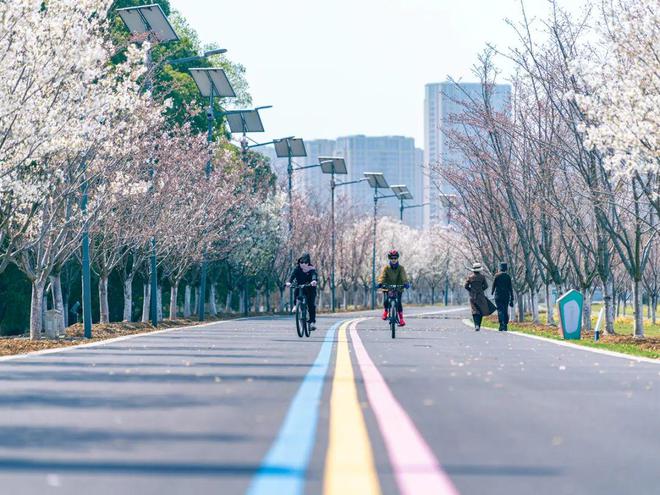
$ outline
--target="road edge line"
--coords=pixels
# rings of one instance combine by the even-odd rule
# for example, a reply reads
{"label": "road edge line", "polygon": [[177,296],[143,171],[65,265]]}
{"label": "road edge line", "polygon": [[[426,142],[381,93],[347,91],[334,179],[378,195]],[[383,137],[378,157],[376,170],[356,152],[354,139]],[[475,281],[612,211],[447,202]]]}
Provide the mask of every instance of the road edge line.
{"label": "road edge line", "polygon": [[466,306],[460,306],[462,307],[441,310],[428,312],[418,313],[412,314],[411,312],[410,317],[412,318],[420,316],[432,315],[452,313],[466,310],[470,307]]}
{"label": "road edge line", "polygon": [[[545,337],[528,334],[514,330],[510,330],[504,333],[551,343],[560,346],[594,353],[614,357],[626,359],[638,362],[642,362],[656,364],[660,364],[660,359],[655,361],[655,359],[612,351],[574,344]],[[463,318],[462,323],[471,328],[474,328],[474,324],[469,320]],[[499,330],[495,328],[486,326],[480,328],[499,333]]]}
{"label": "road edge line", "polygon": [[228,323],[246,319],[244,318],[235,318],[237,319],[221,320],[193,325],[172,327],[160,330],[156,330],[149,332],[144,332],[116,337],[111,338],[98,341],[67,346],[45,349],[24,353],[0,356],[0,362],[8,361],[16,359],[23,359],[36,356],[66,352],[82,348],[96,347],[140,337],[165,333],[177,330],[199,328],[219,324]]}

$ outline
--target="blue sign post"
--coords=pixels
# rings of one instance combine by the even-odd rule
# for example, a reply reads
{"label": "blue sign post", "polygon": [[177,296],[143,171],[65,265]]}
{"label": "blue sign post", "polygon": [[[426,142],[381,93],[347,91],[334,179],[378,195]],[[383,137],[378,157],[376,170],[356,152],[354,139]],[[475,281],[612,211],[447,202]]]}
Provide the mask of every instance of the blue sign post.
{"label": "blue sign post", "polygon": [[570,290],[557,300],[560,316],[563,339],[580,339],[581,335],[582,316],[583,304],[583,295],[579,292],[575,290]]}

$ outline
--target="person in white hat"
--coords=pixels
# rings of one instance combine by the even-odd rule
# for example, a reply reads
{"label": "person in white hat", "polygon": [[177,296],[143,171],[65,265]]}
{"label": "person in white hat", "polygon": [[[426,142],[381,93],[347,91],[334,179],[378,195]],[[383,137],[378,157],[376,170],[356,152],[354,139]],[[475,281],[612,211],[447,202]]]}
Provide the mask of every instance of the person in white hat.
{"label": "person in white hat", "polygon": [[472,273],[467,279],[465,283],[465,289],[469,291],[469,297],[475,330],[479,332],[483,316],[490,315],[493,311],[490,307],[492,303],[490,304],[485,294],[488,284],[485,277],[482,272],[483,270],[481,263],[475,262],[470,269]]}

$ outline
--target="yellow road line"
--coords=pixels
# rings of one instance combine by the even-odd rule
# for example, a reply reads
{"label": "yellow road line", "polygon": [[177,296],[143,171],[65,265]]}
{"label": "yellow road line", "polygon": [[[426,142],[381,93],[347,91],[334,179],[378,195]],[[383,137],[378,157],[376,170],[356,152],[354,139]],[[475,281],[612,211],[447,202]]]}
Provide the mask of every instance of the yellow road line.
{"label": "yellow road line", "polygon": [[[337,356],[330,405],[330,420],[329,443],[326,459],[324,478],[324,495],[380,495],[381,491],[374,464],[373,454],[361,408],[358,399],[353,370],[350,357],[346,332],[349,321],[340,327],[338,335]],[[355,325],[357,321],[350,323]]]}

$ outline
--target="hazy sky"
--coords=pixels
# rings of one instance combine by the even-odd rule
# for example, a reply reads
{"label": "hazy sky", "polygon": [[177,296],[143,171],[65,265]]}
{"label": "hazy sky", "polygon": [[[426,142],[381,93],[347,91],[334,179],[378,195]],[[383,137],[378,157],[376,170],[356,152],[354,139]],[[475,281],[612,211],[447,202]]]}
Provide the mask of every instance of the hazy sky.
{"label": "hazy sky", "polygon": [[[487,41],[505,49],[516,38],[504,18],[520,19],[520,0],[170,0],[174,9],[179,10],[200,35],[202,42],[216,42],[229,50],[228,56],[244,65],[255,105],[274,105],[271,109],[262,112],[266,133],[251,135],[259,141],[291,135],[311,139],[353,134],[380,135],[401,135],[414,137],[418,147],[423,147],[423,104],[425,83],[445,81],[448,75],[466,81],[474,80],[470,70]],[[546,16],[548,0],[526,0],[527,16]]]}

